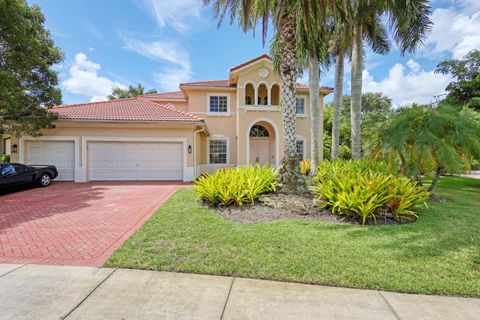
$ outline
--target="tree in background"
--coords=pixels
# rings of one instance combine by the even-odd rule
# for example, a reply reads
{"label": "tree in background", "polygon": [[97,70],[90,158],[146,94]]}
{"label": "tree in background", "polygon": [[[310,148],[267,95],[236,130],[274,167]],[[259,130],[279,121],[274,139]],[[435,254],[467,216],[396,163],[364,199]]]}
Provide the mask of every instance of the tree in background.
{"label": "tree in background", "polygon": [[438,64],[435,72],[443,74],[451,74],[454,80],[446,87],[447,95],[444,103],[457,106],[466,106],[480,110],[480,50],[473,50],[466,55],[460,60],[453,59],[444,61]]}
{"label": "tree in background", "polygon": [[120,99],[131,98],[144,95],[145,94],[149,94],[156,93],[158,92],[154,89],[150,89],[152,90],[145,91],[145,87],[144,87],[140,84],[136,85],[138,86],[134,86],[130,85],[128,88],[116,87],[114,88],[112,92],[108,97],[109,100]]}
{"label": "tree in background", "polygon": [[[362,149],[365,150],[366,154],[370,156],[372,146],[378,138],[378,134],[379,130],[393,113],[392,104],[392,100],[381,93],[364,93],[362,96],[362,107],[361,111],[362,119]],[[339,137],[340,143],[338,147],[338,158],[347,159],[351,158],[351,129],[350,112],[351,98],[348,94],[342,97],[340,132]],[[329,133],[333,131],[332,127],[335,107],[333,102],[325,106],[325,131],[326,139],[325,144],[327,149],[333,148],[333,144],[332,139]],[[328,149],[325,154],[329,154]]]}
{"label": "tree in background", "polygon": [[57,117],[53,114],[46,111],[50,107],[61,104],[61,92],[58,86],[58,76],[53,67],[62,61],[63,56],[59,48],[55,46],[50,33],[44,26],[45,19],[39,7],[35,5],[30,5],[24,0],[0,0],[0,127],[4,132],[18,136],[26,134],[38,137],[41,129],[53,127],[52,123]]}
{"label": "tree in background", "polygon": [[399,163],[401,172],[415,179],[421,184],[421,175],[432,176],[432,182],[428,191],[433,191],[441,176],[446,173],[460,173],[470,168],[473,160],[480,158],[480,124],[476,118],[476,112],[468,108],[453,108],[445,105],[436,108],[429,105],[414,105],[410,107],[398,110],[395,115],[386,126],[379,130],[379,141],[376,156],[386,160],[393,164]]}

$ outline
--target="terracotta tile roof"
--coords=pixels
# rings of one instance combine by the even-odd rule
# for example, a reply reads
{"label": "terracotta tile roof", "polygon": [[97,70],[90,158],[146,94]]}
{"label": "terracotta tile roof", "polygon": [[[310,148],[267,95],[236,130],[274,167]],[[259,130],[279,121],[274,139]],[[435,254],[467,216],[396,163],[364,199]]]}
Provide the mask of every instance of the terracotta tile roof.
{"label": "terracotta tile roof", "polygon": [[92,120],[115,121],[177,122],[203,122],[202,119],[189,113],[176,109],[173,107],[157,104],[141,98],[129,98],[98,102],[57,106],[48,110],[51,112],[57,113],[60,119],[69,120]]}
{"label": "terracotta tile roof", "polygon": [[[200,87],[231,87],[230,83],[229,85],[229,80],[214,80],[210,81],[204,81],[194,82],[182,83],[181,86]],[[307,89],[310,87],[306,84],[297,83],[297,89]],[[321,86],[319,90],[329,91],[333,91],[334,89],[335,88],[325,86]]]}
{"label": "terracotta tile roof", "polygon": [[234,71],[243,67],[247,65],[262,59],[265,58],[272,60],[270,56],[266,54],[264,54],[262,55],[245,62],[230,69],[230,72]]}
{"label": "terracotta tile roof", "polygon": [[204,81],[190,82],[182,83],[181,82],[180,87],[184,86],[193,87],[232,87],[229,82],[229,80],[211,80],[209,81]]}
{"label": "terracotta tile roof", "polygon": [[166,92],[156,93],[146,94],[142,96],[142,98],[150,100],[184,100],[185,96],[183,92],[181,91],[175,91],[173,92]]}
{"label": "terracotta tile roof", "polygon": [[[309,85],[305,84],[297,83],[297,89],[309,89]],[[334,89],[333,87],[323,86],[322,87],[321,85],[320,90],[325,91],[333,91]]]}

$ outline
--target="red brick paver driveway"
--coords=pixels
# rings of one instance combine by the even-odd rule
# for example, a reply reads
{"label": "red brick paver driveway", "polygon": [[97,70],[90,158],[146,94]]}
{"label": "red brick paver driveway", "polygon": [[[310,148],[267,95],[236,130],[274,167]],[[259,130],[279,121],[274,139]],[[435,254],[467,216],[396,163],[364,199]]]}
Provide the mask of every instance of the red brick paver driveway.
{"label": "red brick paver driveway", "polygon": [[101,266],[108,258],[135,230],[141,226],[166,199],[182,186],[182,183],[140,182],[96,183],[79,184],[63,182],[57,182],[46,188],[36,188],[4,195],[0,195],[0,263],[28,263]]}

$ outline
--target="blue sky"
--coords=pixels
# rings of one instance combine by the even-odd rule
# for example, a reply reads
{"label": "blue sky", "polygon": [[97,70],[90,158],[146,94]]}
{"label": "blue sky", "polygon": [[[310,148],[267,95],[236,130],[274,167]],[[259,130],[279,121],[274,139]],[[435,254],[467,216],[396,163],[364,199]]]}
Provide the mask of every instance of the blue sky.
{"label": "blue sky", "polygon": [[[41,7],[46,19],[46,25],[51,31],[56,44],[65,53],[65,61],[58,67],[64,103],[75,103],[105,99],[112,87],[141,83],[149,89],[154,88],[160,91],[178,90],[178,82],[202,80],[226,79],[229,68],[264,53],[268,53],[268,45],[263,48],[260,33],[254,37],[251,32],[244,34],[236,25],[230,26],[227,20],[219,29],[210,8],[201,6],[201,0],[96,0],[29,0]],[[402,57],[394,47],[389,55],[381,56],[367,53],[364,75],[364,91],[383,92],[392,98],[397,106],[417,102],[429,102],[434,95],[441,94],[449,81],[449,77],[432,73],[438,61],[451,57],[460,58],[471,49],[480,48],[480,0],[432,0],[434,27],[424,46],[415,53]],[[333,85],[333,74],[331,70],[322,73],[322,85]],[[349,91],[349,63],[345,71],[345,90]],[[305,75],[299,82],[307,82]]]}

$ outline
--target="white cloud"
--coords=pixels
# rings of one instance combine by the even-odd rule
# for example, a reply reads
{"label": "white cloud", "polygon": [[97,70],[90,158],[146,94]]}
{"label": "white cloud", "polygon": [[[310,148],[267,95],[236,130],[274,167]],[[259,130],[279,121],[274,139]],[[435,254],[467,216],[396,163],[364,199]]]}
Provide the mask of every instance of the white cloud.
{"label": "white cloud", "polygon": [[161,71],[154,74],[153,79],[162,90],[169,91],[174,91],[179,89],[179,84],[187,81],[191,79],[191,74],[190,70],[179,68],[175,68],[167,68]]}
{"label": "white cloud", "polygon": [[153,77],[155,82],[159,85],[160,89],[165,90],[178,90],[178,86],[181,82],[185,82],[191,80],[192,74],[192,69],[190,59],[188,53],[177,43],[173,41],[172,42],[159,40],[152,42],[145,42],[130,38],[124,38],[126,48],[135,52],[148,58],[165,62],[169,65],[161,70],[160,72],[155,73]]}
{"label": "white cloud", "polygon": [[67,90],[75,94],[90,96],[92,101],[97,101],[106,100],[107,97],[111,92],[114,87],[126,87],[121,83],[117,82],[105,77],[98,75],[98,71],[101,69],[101,65],[90,60],[88,58],[84,53],[76,53],[74,62],[70,68],[69,78],[62,82],[62,86]]}
{"label": "white cloud", "polygon": [[202,6],[201,1],[197,0],[143,0],[144,3],[148,11],[152,14],[160,28],[169,27],[173,28],[178,32],[184,33],[192,29],[195,25],[199,23],[201,19],[201,14]]}
{"label": "white cloud", "polygon": [[460,6],[465,14],[471,14],[480,11],[480,1],[476,0],[457,0]]}
{"label": "white cloud", "polygon": [[124,38],[126,48],[144,56],[151,59],[161,60],[180,65],[186,68],[190,68],[190,63],[188,53],[179,45],[175,42],[171,41],[164,41],[160,40],[152,42],[145,42],[141,41],[131,38]]}
{"label": "white cloud", "polygon": [[387,77],[379,82],[376,82],[366,69],[363,72],[363,92],[381,92],[393,99],[394,106],[397,107],[408,105],[414,102],[419,103],[430,103],[434,96],[444,93],[444,91],[451,79],[449,75],[436,74],[432,71],[426,71],[422,70],[420,65],[414,60],[410,60],[407,64],[409,71],[407,71],[405,66],[397,63],[390,69]]}
{"label": "white cloud", "polygon": [[461,58],[471,50],[480,48],[480,1],[476,0],[464,0],[460,5],[454,6],[447,8],[441,8],[437,9],[433,12],[432,19],[434,24],[431,33],[426,41],[426,45],[421,51],[424,55],[436,58],[441,54],[447,52],[452,54],[453,58]]}
{"label": "white cloud", "polygon": [[415,60],[411,59],[407,62],[407,65],[413,73],[414,72],[419,72],[421,68],[420,64],[418,64]]}

